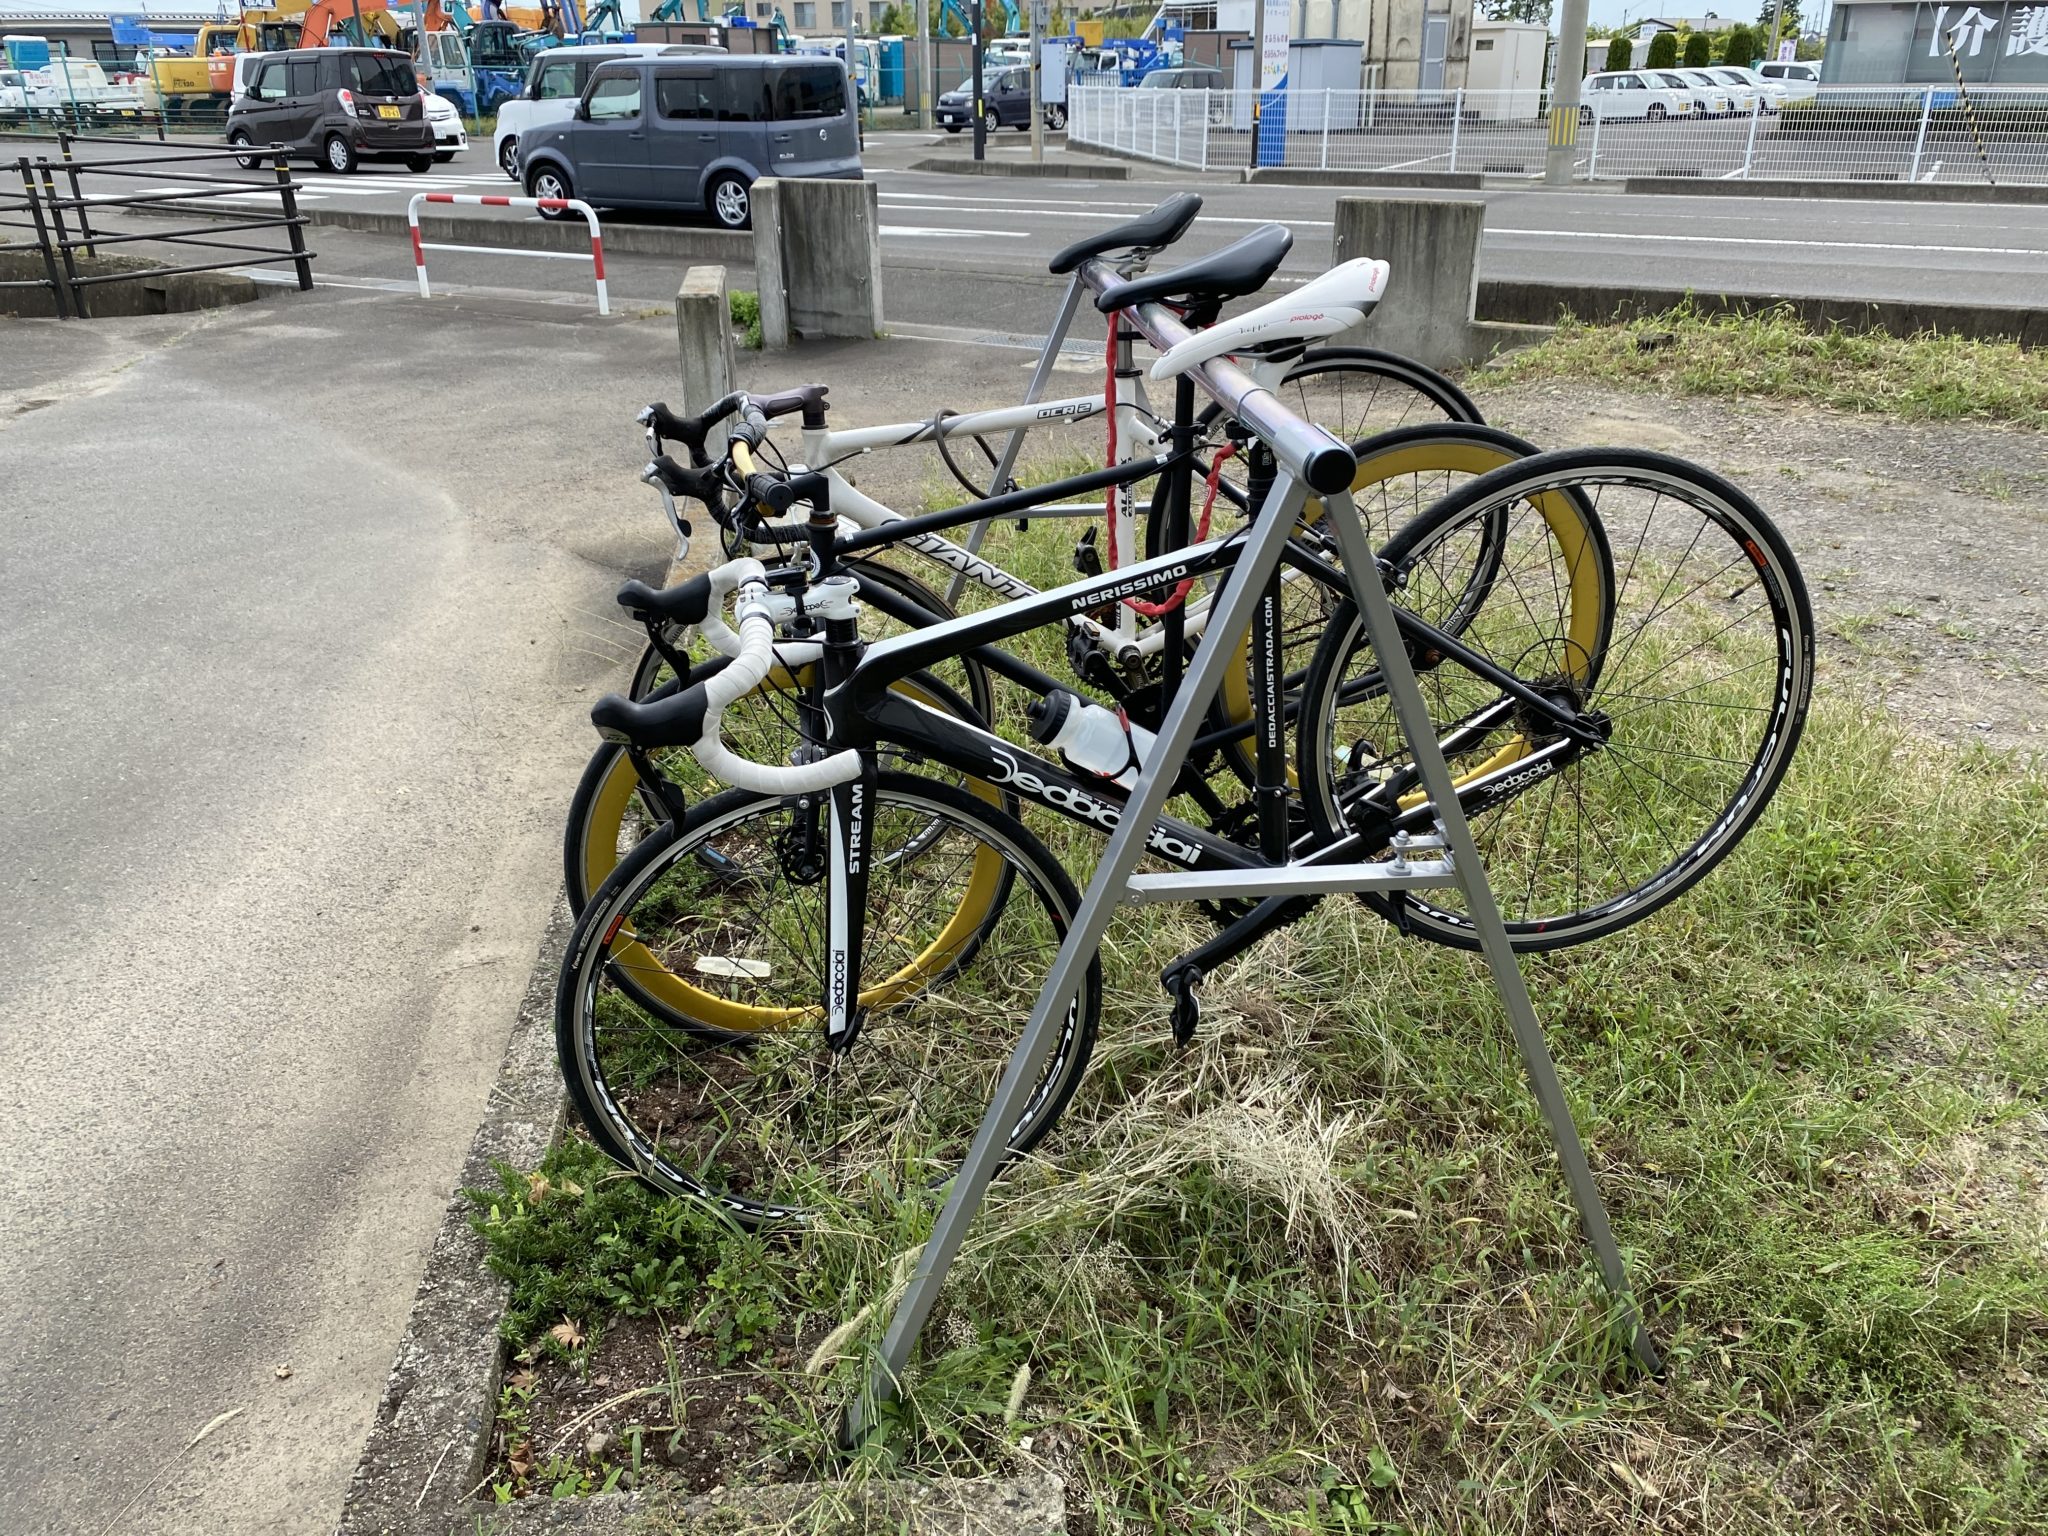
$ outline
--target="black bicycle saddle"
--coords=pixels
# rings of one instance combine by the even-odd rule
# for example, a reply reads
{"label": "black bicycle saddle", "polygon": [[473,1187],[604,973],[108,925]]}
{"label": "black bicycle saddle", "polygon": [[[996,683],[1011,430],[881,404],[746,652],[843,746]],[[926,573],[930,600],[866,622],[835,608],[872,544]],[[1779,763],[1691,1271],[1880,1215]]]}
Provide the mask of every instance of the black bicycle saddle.
{"label": "black bicycle saddle", "polygon": [[1049,264],[1051,274],[1067,275],[1087,259],[1116,251],[1149,252],[1159,250],[1179,240],[1202,208],[1202,197],[1190,192],[1171,196],[1137,218],[1071,244],[1056,255]]}
{"label": "black bicycle saddle", "polygon": [[1293,235],[1285,225],[1267,224],[1216,252],[1171,270],[1147,273],[1113,284],[1096,296],[1097,309],[1106,313],[1150,302],[1169,302],[1185,307],[1211,308],[1228,300],[1256,292],[1270,280],[1291,248]]}

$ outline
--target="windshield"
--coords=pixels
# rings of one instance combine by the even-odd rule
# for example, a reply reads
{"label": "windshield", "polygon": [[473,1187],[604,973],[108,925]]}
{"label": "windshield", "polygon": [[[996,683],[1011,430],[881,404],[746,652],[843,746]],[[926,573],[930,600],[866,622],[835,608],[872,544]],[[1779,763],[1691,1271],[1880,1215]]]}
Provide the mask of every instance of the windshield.
{"label": "windshield", "polygon": [[340,60],[343,86],[355,93],[373,97],[410,97],[418,94],[418,83],[409,60],[395,54],[347,54]]}

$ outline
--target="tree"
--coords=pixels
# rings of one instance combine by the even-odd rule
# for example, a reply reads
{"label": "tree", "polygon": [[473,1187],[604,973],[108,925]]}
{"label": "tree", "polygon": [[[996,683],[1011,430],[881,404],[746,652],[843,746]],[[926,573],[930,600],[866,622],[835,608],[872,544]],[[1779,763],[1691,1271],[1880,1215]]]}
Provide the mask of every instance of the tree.
{"label": "tree", "polygon": [[1723,35],[1721,58],[1724,63],[1745,67],[1750,66],[1757,56],[1758,48],[1756,37],[1747,27],[1737,25]]}
{"label": "tree", "polygon": [[1670,31],[1660,31],[1651,39],[1645,65],[1650,68],[1669,68],[1678,65],[1678,46],[1676,34]]}
{"label": "tree", "polygon": [[1479,10],[1488,20],[1520,22],[1547,25],[1553,13],[1553,0],[1479,0]]}
{"label": "tree", "polygon": [[1627,69],[1632,66],[1633,52],[1633,42],[1628,36],[1617,34],[1609,40],[1605,68],[1610,71]]}
{"label": "tree", "polygon": [[1711,63],[1712,46],[1710,37],[1705,32],[1694,32],[1686,38],[1682,54],[1682,63],[1689,68],[1699,68]]}

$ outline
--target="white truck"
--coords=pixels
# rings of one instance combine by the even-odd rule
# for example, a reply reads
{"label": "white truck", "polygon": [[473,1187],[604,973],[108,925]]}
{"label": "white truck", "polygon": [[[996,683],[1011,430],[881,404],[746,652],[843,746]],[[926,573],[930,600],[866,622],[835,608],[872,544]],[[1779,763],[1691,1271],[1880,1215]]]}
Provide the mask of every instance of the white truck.
{"label": "white truck", "polygon": [[[80,112],[88,114],[132,113],[141,109],[140,95],[130,86],[111,84],[98,63],[54,51],[43,37],[10,34],[0,39],[0,49],[4,49],[4,74],[16,83],[0,85],[0,110],[24,110],[36,112]],[[14,104],[13,93],[19,93],[19,106]]]}

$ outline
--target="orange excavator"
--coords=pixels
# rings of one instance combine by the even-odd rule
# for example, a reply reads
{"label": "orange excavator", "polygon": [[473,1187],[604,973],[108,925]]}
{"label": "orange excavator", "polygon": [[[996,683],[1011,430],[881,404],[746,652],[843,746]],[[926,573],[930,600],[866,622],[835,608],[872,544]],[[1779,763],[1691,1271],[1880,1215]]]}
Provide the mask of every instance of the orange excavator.
{"label": "orange excavator", "polygon": [[331,46],[336,29],[344,24],[353,24],[353,30],[366,45],[374,42],[397,43],[403,31],[388,12],[386,0],[316,0],[303,15],[298,46],[308,48]]}

